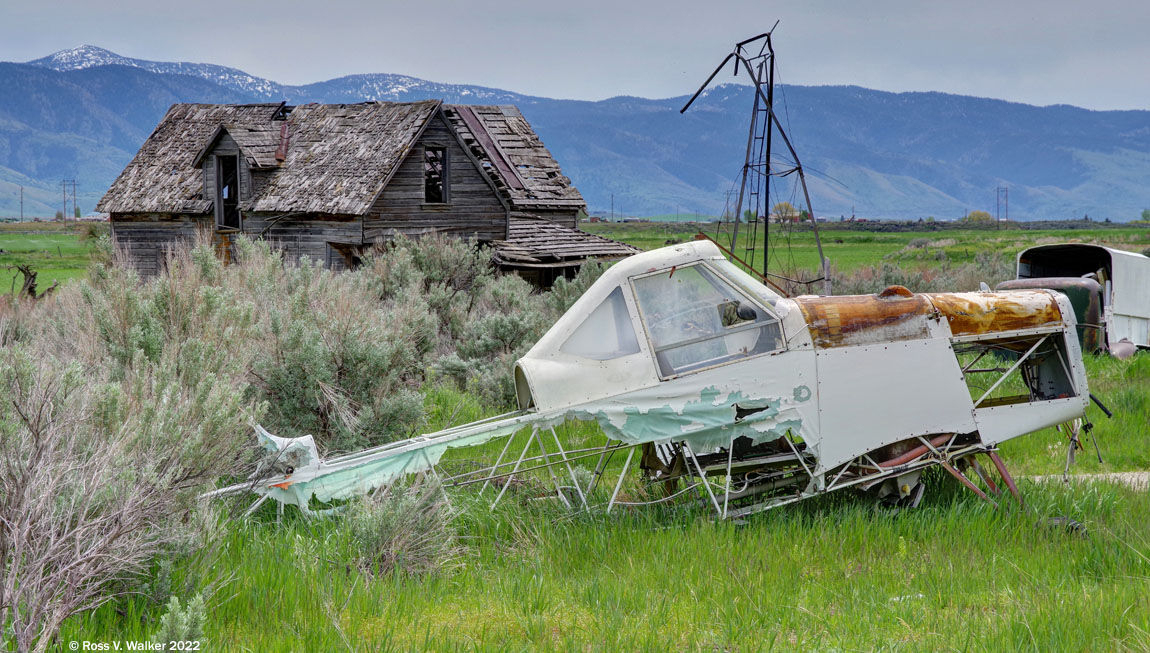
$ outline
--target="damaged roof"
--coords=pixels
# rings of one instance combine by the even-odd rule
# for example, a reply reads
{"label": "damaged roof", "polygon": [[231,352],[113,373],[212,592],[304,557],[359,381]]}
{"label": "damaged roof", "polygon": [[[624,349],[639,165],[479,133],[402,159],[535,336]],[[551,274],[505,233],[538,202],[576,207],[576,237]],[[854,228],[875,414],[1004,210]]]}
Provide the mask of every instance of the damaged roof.
{"label": "damaged roof", "polygon": [[445,115],[483,166],[513,210],[529,211],[547,208],[572,209],[586,209],[586,203],[579,192],[562,172],[557,162],[516,106],[444,105]]}
{"label": "damaged roof", "polygon": [[[253,181],[253,196],[242,201],[241,210],[261,212],[299,212],[350,215],[365,214],[442,103],[436,100],[405,103],[371,102],[356,104],[307,104],[283,112],[280,104],[225,105],[203,104],[174,104],[97,206],[99,211],[121,213],[204,213],[211,209],[211,199],[203,197],[203,176],[199,164],[225,133],[237,141],[248,167],[261,176]],[[286,121],[273,118],[286,113]]]}
{"label": "damaged roof", "polygon": [[642,251],[630,245],[564,226],[555,222],[534,216],[522,214],[511,214],[508,240],[492,241],[494,263],[507,267],[533,268],[564,267],[584,264],[588,258],[615,259],[627,257]]}

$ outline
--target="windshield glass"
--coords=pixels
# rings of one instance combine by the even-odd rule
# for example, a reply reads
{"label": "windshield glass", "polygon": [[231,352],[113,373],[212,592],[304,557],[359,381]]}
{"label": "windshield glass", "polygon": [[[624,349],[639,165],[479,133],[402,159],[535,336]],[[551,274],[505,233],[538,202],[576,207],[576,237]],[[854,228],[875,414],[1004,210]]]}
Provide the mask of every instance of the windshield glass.
{"label": "windshield glass", "polygon": [[727,278],[749,294],[760,299],[772,308],[781,296],[726,259],[718,256],[708,262],[715,267]]}
{"label": "windshield glass", "polygon": [[755,303],[750,296],[701,263],[687,266],[674,268],[634,279],[633,284],[642,319],[655,354],[663,378],[707,368],[783,348],[778,320],[765,309]]}

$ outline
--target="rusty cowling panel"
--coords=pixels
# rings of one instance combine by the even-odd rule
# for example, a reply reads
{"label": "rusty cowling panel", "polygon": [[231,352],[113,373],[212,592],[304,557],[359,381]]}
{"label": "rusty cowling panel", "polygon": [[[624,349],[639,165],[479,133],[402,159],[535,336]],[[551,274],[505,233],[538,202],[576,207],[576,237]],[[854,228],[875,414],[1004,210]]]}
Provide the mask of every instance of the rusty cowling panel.
{"label": "rusty cowling panel", "polygon": [[1103,337],[1102,286],[1094,279],[1078,277],[1044,277],[1012,280],[998,284],[995,290],[1049,289],[1059,291],[1068,296],[1075,313],[1078,334],[1083,352],[1092,353],[1099,351],[1106,345]]}
{"label": "rusty cowling panel", "polygon": [[929,338],[927,318],[935,310],[925,296],[913,294],[901,287],[893,287],[877,295],[814,297],[800,297],[795,299],[806,321],[816,347],[823,348],[839,347]]}
{"label": "rusty cowling panel", "polygon": [[1062,316],[1054,295],[1043,291],[1011,291],[991,293],[934,293],[924,294],[947,322],[954,336],[987,334],[1062,324]]}

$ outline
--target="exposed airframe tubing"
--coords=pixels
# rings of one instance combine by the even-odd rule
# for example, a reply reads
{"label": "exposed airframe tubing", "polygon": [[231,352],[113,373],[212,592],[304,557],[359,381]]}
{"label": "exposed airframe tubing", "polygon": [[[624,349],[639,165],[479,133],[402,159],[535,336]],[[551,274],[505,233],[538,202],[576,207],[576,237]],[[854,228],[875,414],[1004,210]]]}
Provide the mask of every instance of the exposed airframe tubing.
{"label": "exposed airframe tubing", "polygon": [[[996,453],[996,448],[976,443],[955,446],[956,434],[941,434],[930,438],[918,437],[920,444],[911,450],[886,460],[876,462],[869,452],[842,466],[829,484],[811,491],[819,479],[825,483],[825,477],[813,478],[803,456],[788,438],[783,438],[795,454],[794,462],[799,465],[782,477],[768,481],[772,486],[764,489],[746,484],[736,491],[731,470],[733,461],[733,441],[728,443],[724,482],[716,486],[687,443],[683,443],[689,468],[694,465],[694,471],[673,478],[686,478],[687,486],[668,495],[647,501],[621,501],[618,497],[636,451],[644,443],[632,444],[608,439],[604,446],[565,450],[553,426],[537,424],[546,420],[530,411],[518,411],[479,422],[394,443],[321,462],[323,469],[339,468],[353,462],[361,464],[411,451],[417,443],[425,446],[448,443],[474,435],[480,425],[496,429],[512,425],[531,426],[531,431],[519,455],[513,462],[504,459],[522,428],[510,433],[495,465],[450,476],[440,475],[432,464],[419,471],[436,475],[444,487],[458,487],[481,483],[480,496],[495,481],[505,479],[489,509],[497,507],[516,476],[543,469],[548,470],[558,498],[570,508],[574,508],[564,495],[564,487],[573,488],[583,511],[593,509],[587,498],[603,474],[604,460],[618,450],[627,448],[628,456],[619,472],[605,509],[609,514],[615,506],[638,506],[665,503],[701,486],[706,490],[706,495],[699,494],[699,502],[712,505],[719,519],[744,516],[782,506],[815,495],[860,485],[871,486],[885,479],[898,476],[938,464],[992,505],[998,505],[954,467],[953,463],[979,453],[987,454],[1011,493],[1022,503],[1013,479]],[[204,494],[203,499],[253,492],[261,495],[245,514],[250,514],[272,495],[259,489],[290,483],[298,472],[248,481]],[[798,491],[788,496],[779,496],[731,510],[730,501],[796,484],[808,480],[807,491]],[[571,462],[596,457],[600,459],[585,489],[580,485]],[[552,468],[558,465],[566,466],[573,485],[561,485]],[[544,427],[550,430],[556,445],[556,451],[548,451],[540,434]],[[975,461],[972,465],[993,494],[999,489]],[[527,455],[533,443],[539,446],[542,455]],[[305,514],[323,514],[304,505],[297,504]],[[853,468],[857,471],[850,479],[843,480],[844,473]],[[371,490],[389,488],[390,482],[377,484]],[[406,465],[395,477],[406,475]],[[714,489],[722,491],[721,504]],[[532,463],[543,461],[523,468],[523,462]]]}

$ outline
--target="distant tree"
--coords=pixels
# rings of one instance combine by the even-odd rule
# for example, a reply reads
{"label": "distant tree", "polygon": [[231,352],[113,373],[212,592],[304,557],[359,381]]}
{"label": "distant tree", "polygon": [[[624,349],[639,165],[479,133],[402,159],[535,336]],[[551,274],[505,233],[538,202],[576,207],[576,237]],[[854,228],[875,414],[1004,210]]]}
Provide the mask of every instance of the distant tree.
{"label": "distant tree", "polygon": [[970,212],[960,220],[963,222],[973,224],[986,224],[994,222],[994,218],[988,212],[977,210]]}
{"label": "distant tree", "polygon": [[806,221],[810,221],[811,217],[809,212],[805,209],[800,212],[799,216],[799,220],[804,222]]}
{"label": "distant tree", "polygon": [[1141,213],[1141,220],[1146,222],[1150,222],[1150,209],[1144,209]]}
{"label": "distant tree", "polygon": [[799,211],[794,206],[788,202],[785,201],[775,204],[771,212],[781,220],[790,220],[799,215]]}
{"label": "distant tree", "polygon": [[61,222],[64,218],[64,212],[61,210],[57,210],[55,215],[55,219]]}
{"label": "distant tree", "polygon": [[78,220],[81,216],[81,212],[77,205],[75,208],[74,206],[74,217]]}

